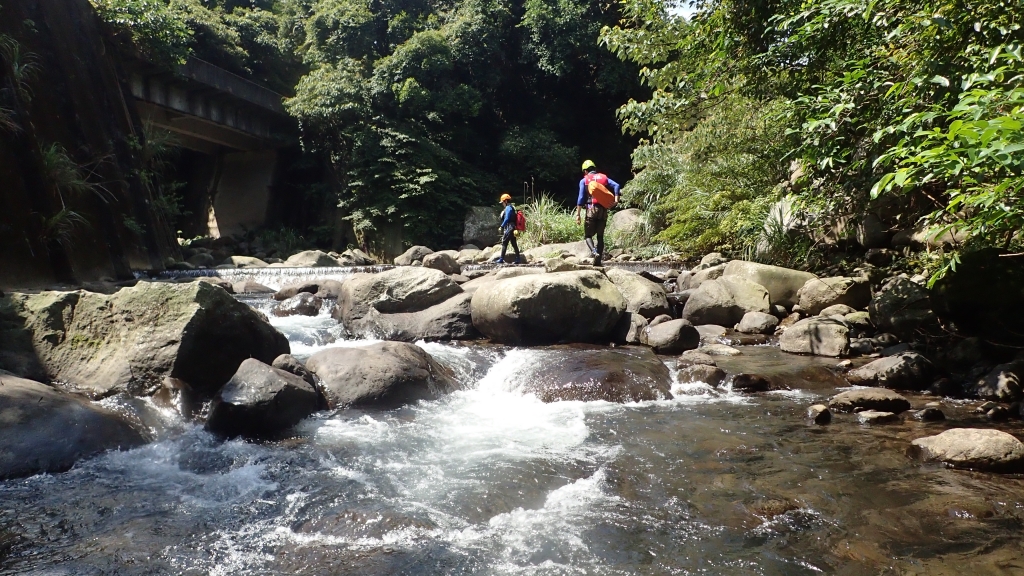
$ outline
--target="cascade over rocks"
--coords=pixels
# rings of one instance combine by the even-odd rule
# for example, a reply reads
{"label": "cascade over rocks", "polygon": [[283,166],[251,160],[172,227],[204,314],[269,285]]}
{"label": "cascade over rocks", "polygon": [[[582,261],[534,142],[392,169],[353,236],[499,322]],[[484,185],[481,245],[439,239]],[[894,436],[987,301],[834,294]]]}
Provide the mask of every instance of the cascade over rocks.
{"label": "cascade over rocks", "polygon": [[81,291],[16,294],[0,300],[0,342],[14,340],[0,352],[0,368],[35,378],[60,380],[94,398],[121,392],[146,395],[157,390],[166,376],[183,380],[201,395],[212,396],[231,376],[244,359],[252,357],[268,363],[290,350],[286,337],[269,325],[264,317],[223,290],[205,282],[179,284],[142,282],[109,295]]}
{"label": "cascade over rocks", "polygon": [[637,313],[646,318],[650,319],[669,312],[668,302],[664,288],[660,285],[634,273],[613,268],[606,271],[607,276],[621,292],[627,303],[627,312]]}
{"label": "cascade over rocks", "polygon": [[473,295],[471,306],[473,326],[493,341],[509,344],[544,344],[560,342],[609,342],[626,308],[626,301],[612,282],[603,274],[597,271],[583,271],[531,274],[488,283],[479,287]]}
{"label": "cascade over rocks", "polygon": [[326,298],[337,299],[340,293],[342,282],[328,279],[326,280],[311,280],[294,283],[284,286],[274,294],[274,299],[280,301],[286,300],[295,296],[302,292],[313,294],[321,298]]}
{"label": "cascade over rocks", "polygon": [[321,391],[330,409],[353,405],[371,405],[392,406],[437,398],[442,394],[455,390],[458,386],[453,374],[418,346],[403,342],[382,342],[366,346],[329,348],[313,354],[307,361],[306,366],[320,381]]}
{"label": "cascade over rocks", "polygon": [[231,437],[264,438],[272,437],[291,427],[317,410],[320,404],[320,398],[315,388],[301,377],[284,370],[272,367],[256,359],[246,359],[239,367],[233,376],[219,391],[212,404],[206,424],[208,430]]}
{"label": "cascade over rocks", "polygon": [[434,251],[427,247],[418,245],[410,248],[402,254],[394,259],[394,264],[400,266],[410,266],[416,262],[422,262],[423,258],[428,255],[433,253]]}
{"label": "cascade over rocks", "polygon": [[830,409],[838,412],[847,413],[852,412],[858,408],[883,412],[899,413],[909,410],[911,406],[910,402],[904,397],[897,393],[884,388],[859,388],[839,393],[830,400],[828,405]]}
{"label": "cascade over rocks", "polygon": [[300,292],[294,296],[277,304],[271,311],[274,316],[281,317],[293,316],[293,315],[316,316],[320,311],[323,305],[323,300],[319,297],[307,292]]}
{"label": "cascade over rocks", "polygon": [[875,360],[861,367],[848,372],[846,376],[852,385],[879,386],[889,388],[907,390],[924,390],[931,384],[934,367],[928,359],[918,353],[909,351]]}
{"label": "cascade over rocks", "polygon": [[649,349],[640,347],[627,347],[596,350],[573,346],[568,352],[559,347],[553,350],[545,350],[542,354],[551,356],[550,361],[542,361],[525,368],[520,391],[536,395],[542,402],[553,402],[565,400],[580,401],[604,401],[620,403],[672,398],[670,371]]}
{"label": "cascade over rocks", "polygon": [[733,260],[728,263],[723,274],[723,278],[742,278],[762,286],[767,290],[771,304],[780,304],[788,308],[798,303],[798,292],[807,282],[817,278],[814,274],[781,267],[740,260]]}
{"label": "cascade over rocks", "polygon": [[74,396],[62,393],[44,384],[0,371],[0,480],[46,472],[51,473],[67,470],[80,460],[111,449],[128,449],[144,444],[147,439],[119,414]]}
{"label": "cascade over rocks", "polygon": [[909,453],[926,460],[937,460],[956,468],[1000,472],[1016,472],[1024,470],[1024,443],[1008,433],[997,430],[968,428],[958,428],[945,431],[937,435],[917,439],[913,441]]}
{"label": "cascade over rocks", "polygon": [[710,280],[702,283],[688,299],[683,309],[682,317],[697,325],[713,324],[732,326],[740,322],[747,312],[769,312],[769,293],[763,286],[739,277],[723,278],[716,280]]}
{"label": "cascade over rocks", "polygon": [[821,279],[815,278],[808,281],[798,292],[799,305],[805,314],[812,315],[817,315],[827,308],[837,305],[844,305],[854,308],[850,312],[866,307],[871,300],[870,285],[867,281],[859,278],[837,277],[830,277]]}
{"label": "cascade over rocks", "polygon": [[689,321],[682,319],[676,319],[667,321],[648,327],[639,333],[641,343],[651,347],[658,354],[678,354],[688,350],[696,349],[700,344],[700,334]]}
{"label": "cascade over rocks", "polygon": [[830,318],[812,317],[797,322],[785,329],[780,338],[780,348],[785,352],[835,357],[848,355],[850,346],[849,329],[844,323]]}

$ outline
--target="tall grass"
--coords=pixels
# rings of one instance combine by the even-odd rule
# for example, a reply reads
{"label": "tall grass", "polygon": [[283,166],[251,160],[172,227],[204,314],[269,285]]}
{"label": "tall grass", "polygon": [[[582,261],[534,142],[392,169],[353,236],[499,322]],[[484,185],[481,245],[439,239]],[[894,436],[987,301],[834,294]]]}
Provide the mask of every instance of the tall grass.
{"label": "tall grass", "polygon": [[538,200],[516,208],[523,211],[527,221],[526,230],[520,233],[518,240],[521,249],[527,249],[545,244],[561,243],[577,241],[582,239],[583,230],[582,225],[576,223],[575,216],[575,206],[570,210],[546,194],[542,194]]}

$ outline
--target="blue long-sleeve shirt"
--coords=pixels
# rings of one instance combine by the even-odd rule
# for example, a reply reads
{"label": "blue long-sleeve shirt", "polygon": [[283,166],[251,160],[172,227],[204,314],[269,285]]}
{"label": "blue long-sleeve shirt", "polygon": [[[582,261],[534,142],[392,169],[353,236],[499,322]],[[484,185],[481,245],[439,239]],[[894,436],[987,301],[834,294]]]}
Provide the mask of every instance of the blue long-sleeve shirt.
{"label": "blue long-sleeve shirt", "polygon": [[515,227],[516,216],[516,212],[513,206],[510,204],[504,208],[502,220],[500,226],[503,230],[507,230],[509,226]]}
{"label": "blue long-sleeve shirt", "polygon": [[[579,194],[577,202],[577,206],[584,207],[588,206],[590,203],[590,197],[587,191],[585,180],[585,178],[580,180],[579,187]],[[611,190],[616,198],[619,199],[621,186],[613,180],[609,178],[608,183]]]}

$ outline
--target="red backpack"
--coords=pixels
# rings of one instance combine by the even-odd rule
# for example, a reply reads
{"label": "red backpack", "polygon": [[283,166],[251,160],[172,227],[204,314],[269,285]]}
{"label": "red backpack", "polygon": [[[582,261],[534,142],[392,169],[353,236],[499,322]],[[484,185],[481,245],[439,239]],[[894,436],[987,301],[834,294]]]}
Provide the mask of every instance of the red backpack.
{"label": "red backpack", "polygon": [[526,227],[526,219],[524,214],[522,210],[518,210],[516,213],[515,230],[520,231],[525,231]]}

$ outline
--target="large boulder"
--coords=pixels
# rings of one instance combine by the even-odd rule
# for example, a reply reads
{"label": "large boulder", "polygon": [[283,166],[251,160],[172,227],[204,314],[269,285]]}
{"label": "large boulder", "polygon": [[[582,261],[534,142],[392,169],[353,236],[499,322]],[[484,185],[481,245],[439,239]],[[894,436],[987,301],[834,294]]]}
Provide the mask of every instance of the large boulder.
{"label": "large boulder", "polygon": [[581,259],[592,257],[592,253],[585,241],[581,240],[576,242],[551,244],[544,244],[524,251],[524,254],[532,260],[543,260],[553,257],[572,256]]}
{"label": "large boulder", "polygon": [[422,260],[423,267],[428,268],[435,269],[449,275],[454,274],[458,274],[461,270],[461,266],[451,254],[444,252],[437,252],[424,256]]}
{"label": "large boulder", "polygon": [[793,353],[835,357],[847,355],[850,347],[849,329],[845,323],[829,318],[813,317],[799,321],[785,329],[780,338],[780,347],[783,351]]}
{"label": "large boulder", "polygon": [[147,439],[119,414],[77,397],[62,393],[44,384],[12,375],[6,372],[0,372],[0,480],[46,472],[52,473],[70,469],[77,461],[111,449],[126,449],[142,445]]}
{"label": "large boulder", "polygon": [[608,269],[605,274],[612,281],[626,299],[627,305],[626,311],[637,313],[648,319],[670,312],[666,293],[663,287],[637,274],[619,269]]}
{"label": "large boulder", "polygon": [[603,274],[596,270],[524,275],[484,284],[473,295],[471,307],[473,324],[479,331],[492,340],[508,344],[543,344],[559,342],[595,342],[606,343],[612,339],[614,330],[626,309],[626,301],[612,282]]}
{"label": "large boulder", "polygon": [[410,266],[416,262],[422,262],[423,258],[428,255],[433,253],[433,250],[427,247],[418,245],[412,247],[394,259],[394,264],[401,266]]}
{"label": "large boulder", "polygon": [[375,405],[392,406],[428,399],[436,399],[442,394],[455,389],[458,385],[449,369],[440,364],[418,346],[403,342],[382,342],[367,346],[328,348],[315,353],[307,360],[306,367],[319,378],[323,395],[329,407],[371,404]]}
{"label": "large boulder", "polygon": [[772,334],[779,323],[779,319],[773,315],[764,312],[753,311],[745,313],[735,330],[739,332],[749,334]]}
{"label": "large boulder", "polygon": [[971,386],[971,392],[981,399],[1009,402],[1018,401],[1024,399],[1024,362],[1017,362],[998,365]]}
{"label": "large boulder", "polygon": [[475,338],[479,335],[472,323],[471,310],[472,293],[460,293],[440,303],[419,311],[389,314],[380,313],[372,307],[364,318],[350,322],[346,326],[350,333],[358,337],[410,342],[421,340],[459,340]]}
{"label": "large boulder", "polygon": [[688,321],[681,318],[660,323],[646,328],[640,334],[640,340],[642,344],[649,346],[658,354],[679,354],[687,350],[696,349],[700,344],[700,335],[696,328]]}
{"label": "large boulder", "polygon": [[59,380],[92,397],[103,397],[118,392],[149,394],[157,390],[165,377],[181,379],[202,395],[211,396],[228,380],[243,360],[251,357],[269,363],[278,355],[289,352],[288,339],[269,324],[263,316],[219,288],[205,282],[178,284],[140,282],[135,286],[107,295],[81,291],[15,294],[0,301],[0,333],[0,343],[9,336],[24,344],[24,338],[30,337],[32,356],[28,361],[18,351],[25,348],[6,349],[0,355],[0,368],[28,376],[41,372],[41,378]]}
{"label": "large boulder", "polygon": [[768,291],[770,303],[782,305],[788,308],[798,303],[797,293],[802,286],[817,276],[810,273],[781,267],[740,260],[734,260],[727,263],[722,278],[743,278],[762,286]]}
{"label": "large boulder", "polygon": [[998,430],[966,428],[949,429],[937,435],[917,439],[912,442],[911,452],[926,460],[937,460],[956,468],[1000,472],[1018,472],[1024,469],[1024,444],[1014,436]]}
{"label": "large boulder", "polygon": [[852,384],[868,386],[879,386],[889,388],[905,390],[925,390],[932,382],[932,377],[934,370],[932,363],[925,357],[915,352],[903,352],[896,355],[880,358],[847,373],[846,377]]}
{"label": "large boulder", "polygon": [[706,266],[686,277],[680,276],[677,280],[677,289],[681,291],[696,289],[705,282],[712,280],[716,280],[722,277],[726,268],[726,262],[712,266]]}
{"label": "large boulder", "polygon": [[829,408],[835,411],[847,413],[860,409],[897,413],[903,412],[911,408],[911,404],[906,398],[895,392],[884,388],[858,388],[839,393],[829,401]]}
{"label": "large boulder", "polygon": [[901,277],[894,277],[884,284],[880,291],[875,294],[868,307],[871,322],[880,331],[894,334],[904,339],[910,339],[918,329],[932,327],[936,321],[936,316],[932,310],[928,292],[923,287],[907,278]]}
{"label": "large boulder", "polygon": [[724,278],[705,281],[689,296],[683,309],[682,316],[696,325],[713,324],[732,326],[738,323],[746,313],[754,311],[769,313],[769,293],[763,286],[739,277]]}
{"label": "large boulder", "polygon": [[724,370],[714,365],[698,364],[693,364],[687,366],[681,367],[677,376],[679,382],[683,384],[692,383],[704,383],[710,386],[718,387],[728,376]]}
{"label": "large boulder", "polygon": [[645,221],[643,213],[641,210],[634,208],[629,208],[612,213],[607,223],[606,233],[610,236],[625,236],[631,234],[644,225]]}
{"label": "large boulder", "polygon": [[356,274],[346,279],[341,288],[334,317],[347,325],[366,316],[371,308],[386,314],[420,311],[445,301],[463,291],[446,273],[429,268],[417,267],[415,268],[397,268],[376,274]]}
{"label": "large boulder", "polygon": [[284,370],[272,367],[256,359],[246,359],[231,378],[219,391],[212,404],[206,425],[211,431],[231,437],[266,438],[275,436],[291,427],[317,410],[320,403],[319,395],[312,385],[299,376]]}
{"label": "large boulder", "polygon": [[565,400],[586,401],[600,400],[619,403],[672,398],[670,373],[667,367],[647,348],[624,347],[612,349],[573,349],[569,352],[558,348],[546,350],[541,354],[546,358],[526,369],[522,377],[521,391],[534,394],[545,403]]}
{"label": "large boulder", "polygon": [[500,207],[488,207],[470,207],[467,211],[464,222],[464,230],[463,239],[464,243],[479,246],[491,246],[500,242],[501,236],[498,227],[500,221],[499,217],[501,213]]}
{"label": "large boulder", "polygon": [[621,318],[613,333],[613,341],[620,344],[640,344],[643,331],[648,327],[648,320],[639,314],[630,312],[626,312]]}
{"label": "large boulder", "polygon": [[814,278],[808,281],[798,292],[799,305],[804,313],[811,315],[817,315],[827,308],[840,304],[849,306],[855,310],[865,308],[871,300],[870,284],[865,280],[860,278],[838,277]]}
{"label": "large boulder", "polygon": [[339,262],[334,258],[324,252],[317,250],[305,250],[297,253],[291,256],[284,262],[285,266],[292,267],[335,267],[339,266]]}
{"label": "large boulder", "polygon": [[268,266],[266,262],[258,258],[246,256],[242,256],[234,255],[236,256],[231,256],[225,259],[222,264],[240,268],[264,268]]}
{"label": "large boulder", "polygon": [[375,264],[376,262],[371,256],[359,249],[347,249],[339,255],[337,259],[338,263],[343,266],[366,266]]}

